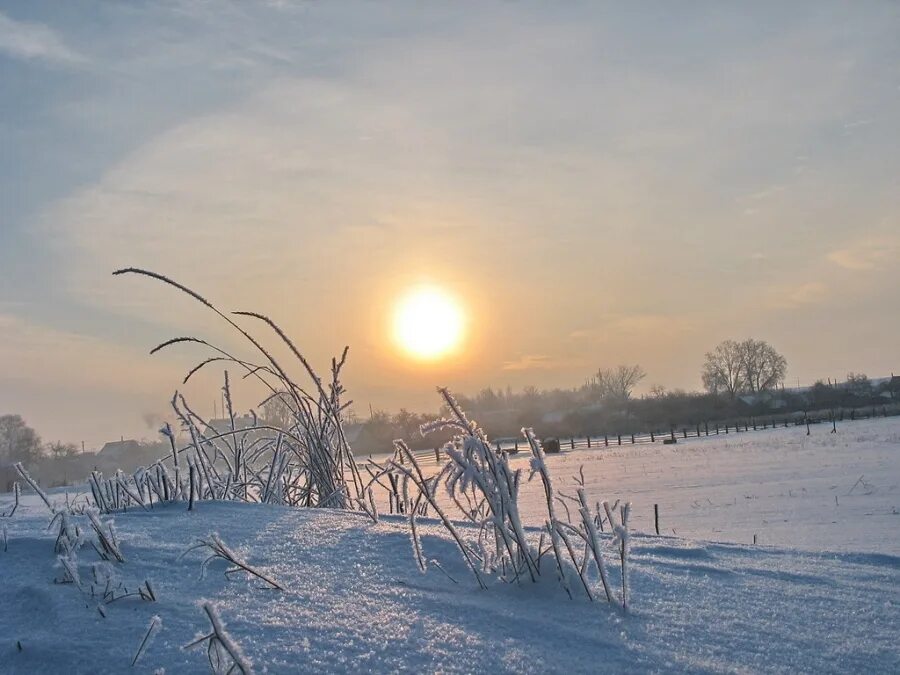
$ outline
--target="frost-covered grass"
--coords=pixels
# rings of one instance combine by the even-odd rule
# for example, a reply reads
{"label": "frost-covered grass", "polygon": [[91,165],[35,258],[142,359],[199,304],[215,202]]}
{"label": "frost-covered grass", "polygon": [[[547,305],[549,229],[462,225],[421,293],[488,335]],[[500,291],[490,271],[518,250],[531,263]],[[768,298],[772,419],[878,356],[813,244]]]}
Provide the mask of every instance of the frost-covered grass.
{"label": "frost-covered grass", "polygon": [[[677,445],[642,445],[574,450],[546,456],[546,464],[552,474],[555,487],[563,493],[574,494],[583,476],[586,495],[631,502],[631,528],[646,533],[654,533],[654,503],[659,505],[661,534],[734,543],[756,543],[819,550],[880,552],[900,555],[900,418],[879,418],[838,424],[837,434],[830,433],[832,427],[816,426],[808,437],[804,426],[679,440]],[[543,487],[537,480],[522,484],[520,512],[523,523],[540,527],[547,518]],[[531,454],[526,451],[510,457],[510,468],[530,471]],[[427,476],[438,470],[433,460],[419,460]],[[375,494],[380,507],[387,510],[388,500],[384,494]]]}
{"label": "frost-covered grass", "polygon": [[[53,551],[55,532],[45,530],[49,514],[34,496],[27,493],[10,525],[9,551],[0,553],[0,673],[126,673],[155,615],[162,619],[132,672],[149,674],[162,667],[169,673],[209,672],[206,649],[181,649],[211,631],[203,605],[212,602],[231,639],[256,672],[585,672],[634,672],[688,670],[695,672],[897,672],[900,662],[896,634],[900,624],[900,558],[885,555],[816,553],[758,546],[700,543],[672,537],[633,535],[630,577],[635,601],[628,613],[567,596],[554,580],[525,587],[489,579],[487,591],[474,584],[441,524],[431,518],[418,520],[423,545],[459,583],[438,572],[422,576],[410,551],[407,524],[403,516],[382,516],[376,525],[362,513],[231,502],[200,502],[191,513],[181,504],[115,515],[115,525],[125,563],[117,566],[125,579],[150,579],[157,601],[127,598],[109,605],[104,619],[75,587],[51,583],[59,573]],[[286,590],[263,590],[259,581],[246,575],[223,576],[228,564],[212,560],[209,574],[198,580],[198,560],[180,553],[213,530],[219,532],[236,554],[279,582]]]}
{"label": "frost-covered grass", "polygon": [[[555,490],[542,445],[531,429],[522,429],[531,454],[528,470],[511,467],[508,455],[498,450],[474,421],[470,420],[449,391],[439,389],[450,415],[421,428],[423,434],[450,428],[456,436],[444,449],[448,460],[429,476],[405,442],[397,440],[395,456],[382,465],[372,462],[378,472],[368,469],[371,476],[366,512],[377,524],[377,506],[370,486],[376,485],[387,490],[398,512],[408,514],[413,552],[419,569],[426,573],[430,562],[446,573],[437,561],[426,559],[416,523],[418,515],[427,515],[429,507],[445,528],[479,587],[486,588],[485,574],[509,583],[537,582],[548,577],[556,578],[569,597],[573,597],[573,586],[579,587],[590,601],[602,600],[628,607],[629,504],[610,506],[609,502],[589,501],[581,479],[572,496]],[[543,489],[545,512],[538,535],[524,526],[520,513],[520,496],[522,485],[536,477]],[[608,569],[611,557],[618,560],[621,594],[618,598]],[[478,536],[470,536],[453,522],[460,519],[470,524]]]}

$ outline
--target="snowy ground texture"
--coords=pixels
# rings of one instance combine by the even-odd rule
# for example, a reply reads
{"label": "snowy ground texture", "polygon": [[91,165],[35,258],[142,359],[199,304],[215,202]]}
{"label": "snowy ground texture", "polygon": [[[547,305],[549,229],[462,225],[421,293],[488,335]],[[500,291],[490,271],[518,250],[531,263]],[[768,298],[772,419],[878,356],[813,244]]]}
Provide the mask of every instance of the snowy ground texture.
{"label": "snowy ground texture", "polygon": [[[599,450],[578,450],[551,457],[549,464],[558,488],[565,490],[582,466],[589,493],[613,501],[620,498],[632,502],[631,527],[646,532],[653,532],[653,504],[659,504],[661,533],[684,537],[749,544],[757,534],[757,543],[816,550],[881,552],[900,556],[900,417],[838,423],[835,435],[830,424],[814,425],[808,437],[805,426],[685,439],[674,445],[613,446]],[[528,484],[523,518],[539,525],[544,519],[539,484]],[[514,461],[514,467],[528,465],[523,452]]]}
{"label": "snowy ground texture", "polygon": [[[847,425],[835,435],[790,429],[684,443],[671,447],[644,447],[569,453],[550,460],[559,482],[583,465],[592,498],[632,497],[636,530],[651,529],[653,503],[661,503],[665,530],[675,529],[679,537],[639,534],[632,537],[631,592],[633,604],[629,612],[579,597],[572,600],[549,578],[539,586],[494,584],[480,592],[441,527],[429,520],[420,521],[426,557],[437,559],[458,584],[436,569],[420,575],[414,563],[406,521],[384,517],[377,525],[359,514],[204,501],[190,514],[181,505],[116,515],[115,521],[126,562],[114,565],[130,589],[150,578],[158,597],[157,603],[128,598],[107,605],[104,620],[92,600],[73,586],[52,583],[59,574],[46,508],[29,494],[13,518],[0,521],[8,530],[8,550],[0,544],[0,673],[37,673],[208,672],[205,653],[180,649],[209,626],[199,604],[206,599],[218,607],[228,630],[260,672],[754,672],[900,672],[900,560],[898,556],[900,421],[887,420]],[[224,578],[225,564],[216,560],[199,580],[201,551],[177,558],[196,539],[213,532],[287,590],[267,590],[244,574]],[[162,628],[133,670],[130,663],[154,614],[162,618]],[[745,542],[756,531],[769,546],[689,540],[684,535]],[[537,518],[539,505],[529,485],[526,512]],[[78,556],[85,571],[97,556],[88,546]],[[11,495],[2,495],[0,513],[10,506]]]}

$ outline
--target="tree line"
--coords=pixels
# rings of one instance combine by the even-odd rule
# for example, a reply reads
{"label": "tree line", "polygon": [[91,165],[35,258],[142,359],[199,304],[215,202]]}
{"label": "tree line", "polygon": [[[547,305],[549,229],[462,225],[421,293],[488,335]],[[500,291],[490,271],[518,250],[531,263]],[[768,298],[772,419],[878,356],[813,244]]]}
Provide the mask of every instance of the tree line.
{"label": "tree line", "polygon": [[[518,437],[523,426],[532,426],[543,435],[625,434],[667,430],[674,425],[689,425],[708,421],[771,413],[776,396],[780,412],[786,412],[862,406],[883,402],[881,394],[888,391],[894,399],[900,400],[896,381],[875,387],[865,374],[849,373],[844,384],[819,381],[803,393],[783,389],[788,360],[767,342],[750,338],[742,341],[725,340],[705,355],[700,375],[705,391],[693,393],[652,384],[646,395],[636,398],[633,391],[648,375],[638,364],[599,368],[580,387],[543,390],[530,385],[519,391],[486,387],[474,394],[458,394],[459,403],[494,437]],[[407,439],[414,449],[432,448],[450,439],[432,435],[423,439],[417,430],[423,424],[448,415],[448,409],[424,414],[402,409],[395,414],[375,409],[366,420],[346,420],[353,433],[352,446],[358,455],[389,451],[395,438]],[[74,443],[44,443],[19,415],[0,415],[0,467],[20,461],[30,466],[42,458],[63,458],[78,453]],[[286,403],[276,396],[264,404],[259,416],[271,426],[286,428],[292,419]]]}
{"label": "tree line", "polygon": [[[518,437],[522,426],[533,426],[543,435],[625,434],[667,430],[674,426],[773,414],[773,404],[782,413],[845,407],[857,407],[885,402],[880,396],[885,391],[900,401],[896,382],[875,386],[865,375],[850,373],[842,384],[820,381],[804,391],[785,390],[783,383],[787,370],[787,359],[766,341],[750,338],[740,341],[726,339],[705,355],[700,374],[704,391],[669,390],[658,384],[650,386],[647,395],[635,398],[634,391],[648,375],[638,363],[599,368],[581,387],[542,390],[530,385],[519,391],[487,387],[474,394],[458,394],[459,403],[494,437]],[[432,447],[438,443],[433,439],[422,440],[415,432],[420,424],[446,412],[441,410],[437,415],[419,415],[402,410],[395,415],[376,410],[364,423],[354,447],[359,453],[384,451],[395,437],[411,439],[422,447]]]}
{"label": "tree line", "polygon": [[27,424],[21,416],[16,414],[2,414],[0,418],[0,466],[21,462],[27,466],[33,465],[36,461],[44,457],[60,458],[77,454],[78,450],[76,444],[58,442],[44,443],[37,432]]}

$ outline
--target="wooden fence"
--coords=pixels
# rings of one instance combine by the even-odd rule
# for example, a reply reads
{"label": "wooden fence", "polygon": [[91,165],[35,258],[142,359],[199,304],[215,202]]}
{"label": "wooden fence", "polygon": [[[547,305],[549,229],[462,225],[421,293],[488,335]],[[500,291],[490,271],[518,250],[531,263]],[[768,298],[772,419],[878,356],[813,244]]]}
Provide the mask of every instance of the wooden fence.
{"label": "wooden fence", "polygon": [[[668,430],[653,431],[633,434],[611,434],[564,437],[555,437],[559,442],[561,452],[584,449],[598,449],[650,443],[675,443],[684,439],[731,434],[740,434],[762,430],[795,426],[806,427],[808,432],[811,425],[829,424],[835,432],[839,423],[900,415],[900,405],[894,403],[890,405],[849,408],[803,413],[789,413],[712,422],[708,421],[686,425],[671,426]],[[493,442],[497,450],[513,454],[529,450],[525,439],[500,439]],[[439,447],[434,449],[418,450],[413,453],[418,461],[425,464],[438,464],[446,459],[446,453]]]}

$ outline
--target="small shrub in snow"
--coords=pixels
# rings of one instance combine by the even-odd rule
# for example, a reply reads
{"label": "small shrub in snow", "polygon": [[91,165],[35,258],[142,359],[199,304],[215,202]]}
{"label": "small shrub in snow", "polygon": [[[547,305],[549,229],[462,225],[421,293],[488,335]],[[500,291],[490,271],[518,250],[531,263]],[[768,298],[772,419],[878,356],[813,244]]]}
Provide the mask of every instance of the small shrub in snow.
{"label": "small shrub in snow", "polygon": [[[343,414],[350,402],[343,402],[344,389],[340,377],[349,350],[345,349],[339,359],[332,359],[330,379],[323,380],[278,325],[266,316],[253,312],[224,313],[199,294],[164,276],[145,270],[128,268],[114,274],[135,274],[152,278],[182,291],[222,319],[253,347],[260,362],[240,358],[198,337],[177,337],[156,346],[151,354],[181,343],[202,345],[214,353],[187,372],[184,382],[210,363],[230,364],[242,370],[245,378],[255,378],[270,393],[261,405],[278,398],[289,413],[289,420],[282,429],[260,422],[255,416],[252,427],[236,425],[229,373],[225,371],[224,400],[230,429],[216,430],[177,391],[170,404],[190,442],[179,448],[173,431],[167,423],[160,431],[170,442],[171,456],[129,476],[119,472],[109,479],[95,472],[89,480],[93,501],[103,514],[134,507],[153,509],[153,503],[187,501],[192,509],[196,500],[235,500],[297,506],[356,508],[367,498],[361,477],[343,430]],[[285,364],[275,358],[262,341],[236,322],[234,315],[262,322],[289,351],[296,363]],[[290,373],[289,364],[299,369],[310,385],[304,386]]]}
{"label": "small shrub in snow", "polygon": [[[575,578],[591,601],[598,597],[592,582],[591,568],[595,567],[604,598],[609,602],[619,602],[610,581],[602,543],[604,537],[617,547],[622,575],[622,605],[627,608],[628,505],[622,507],[620,523],[614,520],[611,508],[604,502],[603,507],[612,530],[610,535],[602,535],[603,514],[598,503],[592,511],[581,483],[577,499],[569,497],[577,507],[575,519],[563,498],[554,488],[541,443],[530,429],[522,429],[532,453],[528,480],[539,477],[544,489],[548,517],[539,536],[523,526],[519,512],[519,491],[523,478],[522,469],[513,470],[505,453],[498,451],[479,427],[467,417],[448,390],[439,389],[452,416],[421,427],[423,434],[447,428],[457,431],[456,439],[445,449],[450,461],[434,475],[426,477],[415,456],[403,441],[397,441],[395,456],[377,473],[373,473],[371,483],[385,484],[381,479],[386,475],[394,491],[402,494],[401,507],[408,510],[413,551],[418,567],[424,572],[427,565],[416,525],[416,517],[426,503],[446,528],[480,587],[486,588],[485,574],[495,574],[505,582],[537,581],[547,568],[542,562],[547,556],[562,586],[571,597],[570,577]],[[477,541],[471,542],[464,538],[436,497],[441,486],[461,515],[477,528]],[[564,516],[556,509],[559,502],[564,508]]]}
{"label": "small shrub in snow", "polygon": [[[173,409],[192,440],[187,447],[177,449],[171,429],[166,427],[164,433],[170,438],[174,478],[171,485],[163,485],[167,500],[190,498],[188,478],[178,455],[183,454],[189,467],[195,465],[200,499],[236,499],[303,506],[350,508],[354,505],[353,491],[357,500],[364,497],[362,480],[343,430],[343,415],[349,403],[342,400],[344,389],[339,378],[349,350],[345,348],[340,358],[332,359],[330,381],[323,380],[283,330],[270,318],[252,311],[223,312],[196,292],[162,275],[142,269],[130,268],[116,271],[115,275],[134,274],[156,279],[186,294],[224,321],[251,345],[260,362],[237,357],[206,340],[191,336],[174,338],[154,347],[151,354],[175,345],[189,343],[202,345],[214,353],[186,373],[185,382],[209,363],[233,364],[244,372],[244,376],[258,381],[271,393],[261,405],[278,398],[289,412],[290,420],[284,429],[257,422],[249,429],[237,427],[232,403],[230,381],[226,372],[223,392],[231,428],[210,433],[210,427],[177,392],[172,401]],[[236,316],[258,321],[270,329],[295,360],[294,364],[309,383],[308,390],[291,374],[289,365],[279,361],[260,339],[236,322]],[[141,496],[125,489],[130,481],[125,481],[121,486],[128,499],[140,503]]]}

